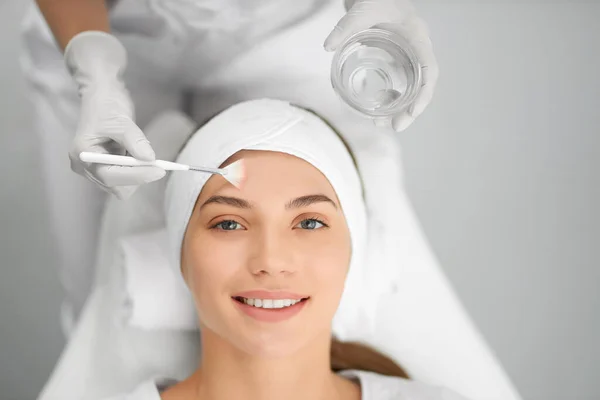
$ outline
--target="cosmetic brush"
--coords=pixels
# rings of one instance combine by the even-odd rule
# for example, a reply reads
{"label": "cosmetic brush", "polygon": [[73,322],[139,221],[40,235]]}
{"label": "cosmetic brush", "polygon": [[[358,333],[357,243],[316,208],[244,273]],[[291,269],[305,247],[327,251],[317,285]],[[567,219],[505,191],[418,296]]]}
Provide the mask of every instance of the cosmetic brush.
{"label": "cosmetic brush", "polygon": [[171,171],[195,171],[213,174],[219,174],[239,189],[241,186],[245,177],[245,169],[243,160],[238,160],[231,164],[223,168],[215,168],[199,166],[193,166],[162,160],[148,161],[144,161],[128,156],[89,152],[81,152],[80,157],[81,161],[89,163],[124,166],[154,166]]}

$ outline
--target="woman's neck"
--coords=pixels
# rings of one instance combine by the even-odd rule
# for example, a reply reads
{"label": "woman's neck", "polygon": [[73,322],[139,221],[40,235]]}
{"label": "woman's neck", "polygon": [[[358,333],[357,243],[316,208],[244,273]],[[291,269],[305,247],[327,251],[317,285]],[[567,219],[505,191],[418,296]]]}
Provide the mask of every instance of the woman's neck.
{"label": "woman's neck", "polygon": [[[295,353],[284,357],[276,358],[268,358],[248,355],[224,339],[207,330],[202,333],[202,362],[197,371],[182,386],[189,395],[178,397],[193,400],[209,399],[214,400],[262,400],[351,399],[360,399],[360,386],[337,375],[330,369],[330,336],[319,337]],[[162,398],[168,400],[167,395]]]}

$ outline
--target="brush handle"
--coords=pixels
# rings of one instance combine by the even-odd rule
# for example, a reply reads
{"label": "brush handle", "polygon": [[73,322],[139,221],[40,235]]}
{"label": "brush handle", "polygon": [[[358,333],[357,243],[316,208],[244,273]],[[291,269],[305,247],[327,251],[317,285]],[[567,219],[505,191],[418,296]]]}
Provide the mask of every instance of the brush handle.
{"label": "brush handle", "polygon": [[117,155],[91,152],[81,152],[80,157],[81,161],[91,163],[125,166],[155,166],[167,170],[189,170],[189,166],[164,160],[144,161],[128,156]]}

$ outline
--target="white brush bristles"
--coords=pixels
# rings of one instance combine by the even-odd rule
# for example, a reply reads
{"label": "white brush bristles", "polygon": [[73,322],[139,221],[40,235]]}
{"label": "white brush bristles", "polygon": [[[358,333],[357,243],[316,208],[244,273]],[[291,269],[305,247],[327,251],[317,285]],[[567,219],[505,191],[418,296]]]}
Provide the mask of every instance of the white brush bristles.
{"label": "white brush bristles", "polygon": [[239,189],[240,189],[244,181],[246,176],[245,167],[243,160],[244,159],[240,159],[231,164],[224,168],[225,172],[222,176],[231,183]]}

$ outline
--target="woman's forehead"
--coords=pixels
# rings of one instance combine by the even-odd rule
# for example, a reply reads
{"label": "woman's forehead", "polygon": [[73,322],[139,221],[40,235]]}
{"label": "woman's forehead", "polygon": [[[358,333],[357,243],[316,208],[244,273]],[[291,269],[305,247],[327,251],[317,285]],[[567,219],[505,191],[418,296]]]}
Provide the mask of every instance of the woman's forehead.
{"label": "woman's forehead", "polygon": [[223,166],[230,164],[240,159],[244,161],[246,179],[240,190],[230,184],[222,177],[214,174],[203,187],[200,198],[208,197],[216,194],[231,195],[253,198],[258,200],[270,198],[283,198],[321,193],[332,198],[339,205],[336,194],[327,178],[314,166],[308,162],[295,156],[279,152],[271,151],[243,150],[235,154],[226,161]]}

